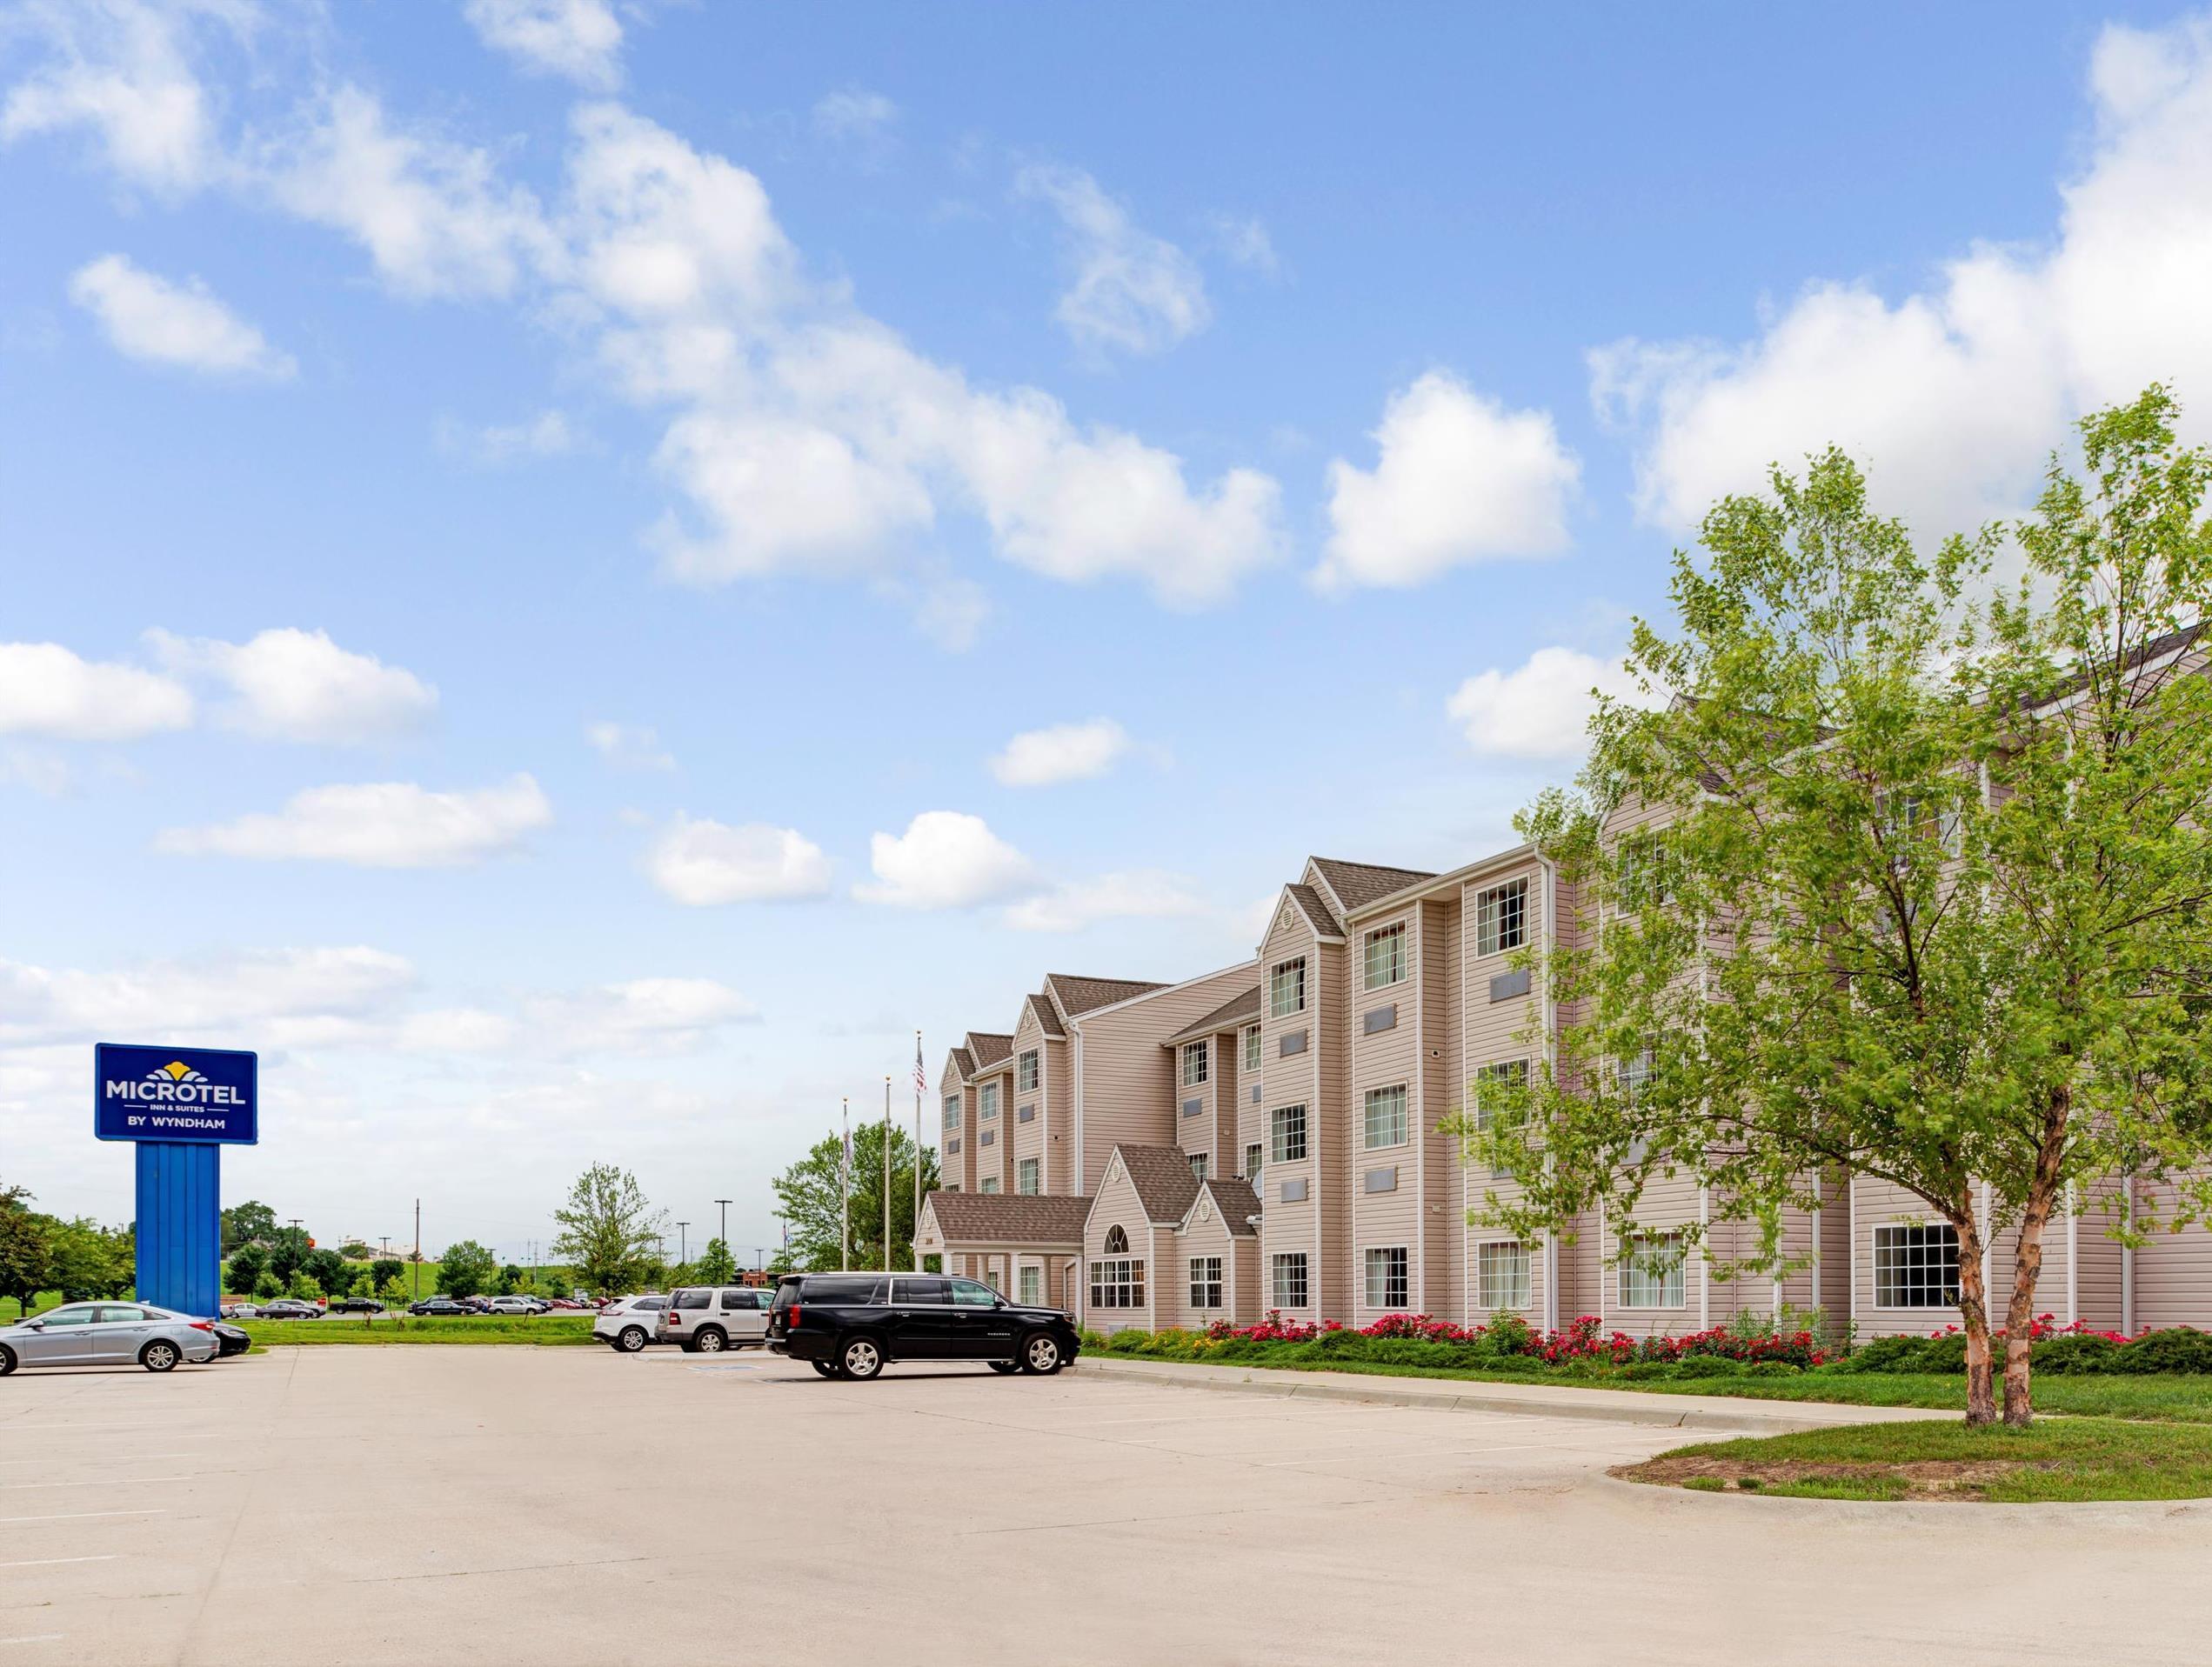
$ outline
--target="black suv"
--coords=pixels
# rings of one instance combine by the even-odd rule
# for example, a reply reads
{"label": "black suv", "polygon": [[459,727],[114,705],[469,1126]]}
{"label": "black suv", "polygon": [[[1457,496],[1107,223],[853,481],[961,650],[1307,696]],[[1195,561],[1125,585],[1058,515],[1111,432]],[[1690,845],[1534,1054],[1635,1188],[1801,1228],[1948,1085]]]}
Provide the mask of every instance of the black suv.
{"label": "black suv", "polygon": [[1052,1309],[1016,1306],[980,1282],[937,1274],[788,1274],[779,1284],[768,1320],[767,1345],[772,1351],[808,1362],[821,1376],[866,1381],[878,1376],[887,1363],[912,1361],[971,1361],[988,1364],[1001,1373],[1054,1374],[1077,1357],[1079,1337],[1069,1316]]}

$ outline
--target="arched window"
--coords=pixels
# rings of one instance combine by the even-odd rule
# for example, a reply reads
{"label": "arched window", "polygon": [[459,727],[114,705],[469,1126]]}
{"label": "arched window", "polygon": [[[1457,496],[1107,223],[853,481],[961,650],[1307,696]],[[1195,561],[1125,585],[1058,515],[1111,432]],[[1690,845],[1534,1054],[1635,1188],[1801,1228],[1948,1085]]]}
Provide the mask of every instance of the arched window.
{"label": "arched window", "polygon": [[1129,1249],[1127,1237],[1121,1226],[1116,1225],[1109,1229],[1105,1239],[1104,1250],[1106,1255],[1126,1255]]}

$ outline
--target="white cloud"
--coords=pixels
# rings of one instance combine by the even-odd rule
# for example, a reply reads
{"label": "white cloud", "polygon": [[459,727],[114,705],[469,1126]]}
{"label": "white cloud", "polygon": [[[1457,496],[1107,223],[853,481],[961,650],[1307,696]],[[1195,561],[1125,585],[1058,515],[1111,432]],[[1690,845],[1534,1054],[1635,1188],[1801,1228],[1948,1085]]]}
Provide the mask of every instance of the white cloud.
{"label": "white cloud", "polygon": [[1069,933],[1106,920],[1122,918],[1159,919],[1193,917],[1207,912],[1207,906],[1184,877],[1154,870],[1128,870],[1062,884],[1037,896],[1016,902],[1006,910],[1006,923],[1019,930]]}
{"label": "white cloud", "polygon": [[1419,586],[1455,566],[1550,555],[1567,547],[1567,511],[1579,483],[1580,463],[1561,443],[1548,412],[1508,410],[1443,370],[1431,370],[1391,397],[1375,436],[1380,458],[1371,472],[1339,459],[1330,465],[1332,536],[1314,579],[1324,589]]}
{"label": "white cloud", "polygon": [[902,836],[879,832],[872,837],[872,867],[879,883],[855,886],[854,896],[863,901],[912,909],[959,909],[1000,900],[1037,889],[1038,878],[1027,857],[993,834],[979,817],[937,810],[916,815]]}
{"label": "white cloud", "polygon": [[68,795],[74,785],[75,777],[66,759],[46,750],[11,746],[0,749],[0,783],[15,782],[43,797],[56,799]]}
{"label": "white cloud", "polygon": [[796,830],[758,823],[732,826],[708,819],[692,819],[679,815],[673,825],[651,845],[645,856],[645,871],[657,887],[674,901],[693,906],[819,897],[828,892],[832,864],[821,849]]}
{"label": "white cloud", "polygon": [[554,1050],[567,1053],[609,1052],[658,1054],[693,1050],[730,1026],[758,1022],[758,1010],[748,998],[715,980],[687,977],[650,977],[605,985],[578,995],[540,999],[527,1004],[526,1017]]}
{"label": "white cloud", "polygon": [[426,723],[437,707],[438,691],[411,673],[368,655],[341,649],[322,630],[280,628],[264,630],[244,643],[183,638],[156,629],[147,637],[167,667],[177,672],[210,677],[229,687],[235,698],[217,712],[227,725],[264,738],[337,743],[366,743],[412,733]]}
{"label": "white cloud", "polygon": [[507,55],[528,72],[561,76],[587,88],[604,90],[617,85],[622,77],[618,56],[622,43],[622,26],[606,0],[467,0],[464,16],[487,45]]}
{"label": "white cloud", "polygon": [[508,294],[530,263],[552,260],[553,251],[535,198],[526,189],[501,183],[491,154],[430,132],[393,126],[374,95],[344,84],[325,94],[307,125],[265,143],[256,165],[260,186],[287,211],[351,237],[367,250],[381,277],[397,293],[411,298]]}
{"label": "white cloud", "polygon": [[1217,214],[1210,221],[1214,247],[1233,263],[1267,277],[1274,277],[1280,270],[1280,260],[1266,226],[1259,217]]}
{"label": "white cloud", "polygon": [[196,277],[179,286],[139,268],[120,254],[110,254],[88,263],[73,275],[68,290],[73,302],[96,317],[116,350],[130,358],[217,374],[287,379],[297,368],[291,356],[272,349],[259,330],[236,316]]}
{"label": "white cloud", "polygon": [[214,20],[241,38],[252,31],[257,11],[247,0],[185,0],[164,6],[136,0],[30,0],[10,22],[15,31],[41,38],[48,48],[48,60],[9,90],[0,106],[0,142],[35,134],[84,130],[94,135],[112,171],[129,183],[169,195],[205,184],[223,166],[210,100],[193,66],[192,28],[200,19]]}
{"label": "white cloud", "polygon": [[879,155],[899,114],[899,106],[885,95],[855,85],[825,95],[814,106],[811,116],[815,132],[825,138],[857,146],[871,156]]}
{"label": "white cloud", "polygon": [[1523,665],[1508,672],[1490,669],[1467,679],[1447,700],[1447,710],[1474,750],[1481,754],[1526,758],[1562,758],[1580,754],[1585,748],[1594,689],[1619,700],[1637,700],[1641,692],[1619,659],[1607,660],[1565,647],[1551,646],[1537,650]]}
{"label": "white cloud", "polygon": [[514,424],[470,427],[444,418],[435,426],[438,446],[446,453],[485,467],[496,468],[525,461],[568,455],[580,447],[583,437],[564,412],[551,408]]}
{"label": "white cloud", "polygon": [[67,648],[53,643],[0,643],[0,733],[77,741],[124,741],[186,728],[193,719],[193,703],[188,689],[174,680],[132,666],[84,660]]}
{"label": "white cloud", "polygon": [[551,822],[551,806],[531,776],[519,773],[504,783],[476,790],[434,791],[410,783],[342,784],[308,789],[291,797],[281,812],[249,814],[225,824],[166,830],[157,838],[157,850],[180,855],[218,854],[257,860],[322,859],[376,869],[464,866],[517,848],[527,834]]}
{"label": "white cloud", "polygon": [[11,1046],[157,1036],[187,1043],[204,1038],[238,1044],[269,1020],[355,1019],[385,1010],[416,986],[416,972],[405,957],[358,944],[355,946],[214,952],[184,962],[154,961],[107,972],[48,969],[0,960],[0,1042]]}
{"label": "white cloud", "polygon": [[661,744],[656,731],[649,726],[632,725],[608,721],[594,723],[585,727],[586,740],[609,763],[622,768],[656,770],[673,770],[677,761]]}
{"label": "white cloud", "polygon": [[1892,303],[1862,282],[1814,283],[1755,337],[1739,343],[1621,341],[1590,355],[1593,396],[1601,413],[1637,436],[1637,509],[1647,520],[1674,530],[1693,528],[1722,494],[1762,489],[1768,463],[1799,469],[1805,456],[1836,443],[1867,466],[1876,504],[1929,540],[2025,507],[2070,417],[2162,379],[2196,398],[2190,429],[2208,434],[2202,390],[2212,387],[2212,335],[2203,310],[2212,246],[2212,22],[2198,17],[2155,31],[2108,26],[2096,43],[2088,76],[2097,137],[2080,173],[2059,186],[2062,203],[2054,237],[2041,246],[1975,245],[1941,265],[1929,285]]}
{"label": "white cloud", "polygon": [[1139,354],[1158,352],[1206,327],[1212,312],[1198,266],[1176,245],[1134,224],[1124,206],[1109,196],[1089,174],[1067,167],[1031,165],[1016,176],[1015,194],[1043,202],[1061,219],[1066,257],[1073,271],[1073,285],[1059,298],[1055,315],[1076,344],[1093,352],[1109,349]]}
{"label": "white cloud", "polygon": [[1133,742],[1124,728],[1113,719],[1100,717],[1080,723],[1063,724],[1017,734],[989,763],[992,773],[1002,784],[1012,786],[1039,786],[1093,777],[1104,774],[1132,750]]}

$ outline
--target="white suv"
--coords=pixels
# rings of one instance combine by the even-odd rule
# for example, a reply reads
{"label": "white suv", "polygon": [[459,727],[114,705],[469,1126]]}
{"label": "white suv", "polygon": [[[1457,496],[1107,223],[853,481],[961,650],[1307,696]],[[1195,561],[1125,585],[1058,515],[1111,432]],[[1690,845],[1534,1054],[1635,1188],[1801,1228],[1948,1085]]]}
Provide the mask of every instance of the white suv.
{"label": "white suv", "polygon": [[682,1288],[672,1293],[654,1327],[655,1341],[678,1343],[689,1351],[716,1352],[729,1348],[765,1345],[769,1314],[775,1293],[766,1289],[738,1285]]}
{"label": "white suv", "polygon": [[665,1296],[657,1294],[619,1298],[601,1310],[593,1324],[593,1337],[622,1352],[641,1351],[650,1342],[655,1341],[655,1323],[670,1299]]}

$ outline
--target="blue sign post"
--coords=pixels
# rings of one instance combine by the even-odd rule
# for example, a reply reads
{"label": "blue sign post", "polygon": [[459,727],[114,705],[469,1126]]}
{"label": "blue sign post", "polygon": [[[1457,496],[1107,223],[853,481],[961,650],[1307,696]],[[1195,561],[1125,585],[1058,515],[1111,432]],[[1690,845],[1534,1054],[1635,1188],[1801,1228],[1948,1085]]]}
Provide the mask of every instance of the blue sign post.
{"label": "blue sign post", "polygon": [[140,1300],[193,1315],[214,1315],[220,1297],[219,1146],[257,1143],[257,1057],[254,1052],[104,1044],[96,1046],[95,1134],[99,1139],[135,1142],[137,1148],[137,1295]]}

